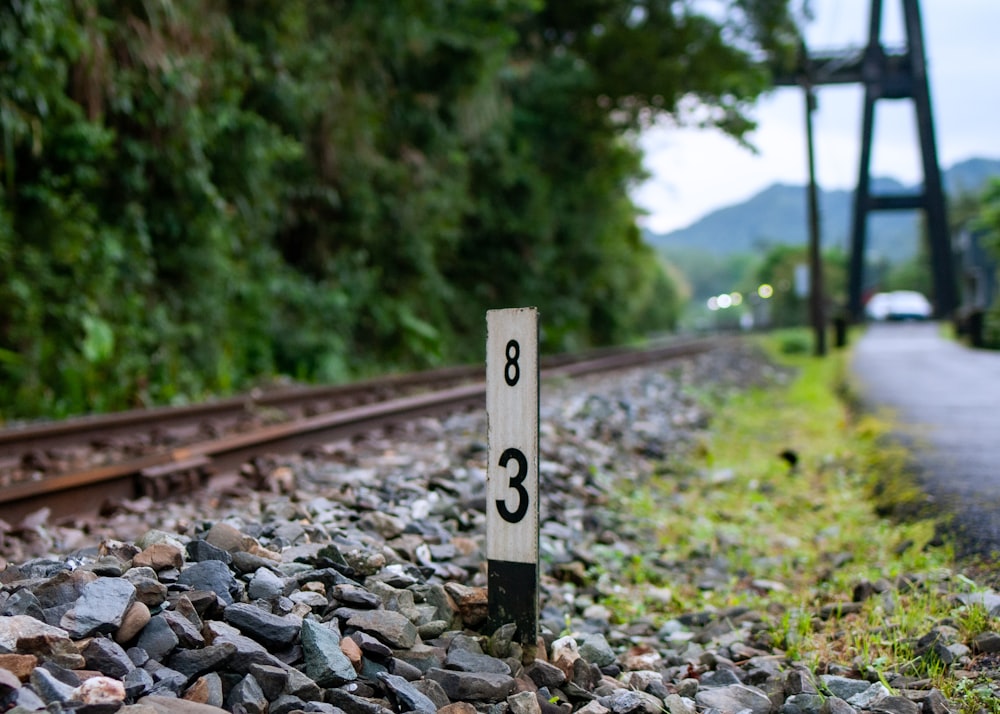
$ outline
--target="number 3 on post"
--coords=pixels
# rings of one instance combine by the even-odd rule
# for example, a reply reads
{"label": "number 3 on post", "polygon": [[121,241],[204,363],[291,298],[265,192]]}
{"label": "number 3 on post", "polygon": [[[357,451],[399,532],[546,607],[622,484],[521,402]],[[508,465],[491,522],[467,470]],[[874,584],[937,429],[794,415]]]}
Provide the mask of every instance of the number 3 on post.
{"label": "number 3 on post", "polygon": [[527,657],[532,659],[537,635],[538,601],[538,434],[539,408],[538,349],[538,312],[534,307],[487,311],[487,416],[488,420],[487,509],[488,618],[491,631],[504,624],[513,623],[517,626],[516,639],[524,646]]}

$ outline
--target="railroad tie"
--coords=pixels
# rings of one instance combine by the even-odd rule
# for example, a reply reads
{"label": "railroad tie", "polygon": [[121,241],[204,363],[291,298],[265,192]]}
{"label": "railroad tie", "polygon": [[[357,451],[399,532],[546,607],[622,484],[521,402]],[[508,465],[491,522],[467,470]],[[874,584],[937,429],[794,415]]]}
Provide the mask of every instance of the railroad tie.
{"label": "railroad tie", "polygon": [[141,494],[155,499],[159,499],[179,493],[186,493],[202,488],[209,474],[208,467],[211,462],[209,458],[203,455],[192,457],[147,467],[140,471],[140,486]]}

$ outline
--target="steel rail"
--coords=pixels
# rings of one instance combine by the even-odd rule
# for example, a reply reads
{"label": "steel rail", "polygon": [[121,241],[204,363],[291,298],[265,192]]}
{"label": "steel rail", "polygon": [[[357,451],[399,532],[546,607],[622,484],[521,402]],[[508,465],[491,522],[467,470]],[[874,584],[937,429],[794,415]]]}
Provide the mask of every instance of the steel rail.
{"label": "steel rail", "polygon": [[[174,448],[165,452],[71,473],[57,475],[34,481],[17,482],[0,489],[0,518],[14,526],[27,516],[43,508],[49,509],[48,518],[52,521],[96,514],[109,503],[149,495],[159,499],[201,487],[211,475],[233,473],[253,457],[269,453],[287,452],[366,432],[385,425],[429,414],[451,413],[465,408],[485,406],[485,385],[482,381],[343,409]],[[596,357],[551,359],[549,365],[542,368],[542,378],[571,377],[617,370],[699,354],[718,344],[718,338],[677,343],[640,350],[603,350]]]}

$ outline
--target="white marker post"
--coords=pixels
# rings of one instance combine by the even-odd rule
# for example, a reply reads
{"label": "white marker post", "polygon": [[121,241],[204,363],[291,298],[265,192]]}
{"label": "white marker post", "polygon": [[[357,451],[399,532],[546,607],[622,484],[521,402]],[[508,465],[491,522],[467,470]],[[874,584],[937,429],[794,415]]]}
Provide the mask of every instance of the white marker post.
{"label": "white marker post", "polygon": [[517,627],[516,639],[532,653],[536,644],[538,613],[538,530],[539,526],[538,465],[539,384],[538,371],[538,313],[536,307],[487,311],[487,416],[488,420],[487,513],[488,623],[492,631],[512,621]]}

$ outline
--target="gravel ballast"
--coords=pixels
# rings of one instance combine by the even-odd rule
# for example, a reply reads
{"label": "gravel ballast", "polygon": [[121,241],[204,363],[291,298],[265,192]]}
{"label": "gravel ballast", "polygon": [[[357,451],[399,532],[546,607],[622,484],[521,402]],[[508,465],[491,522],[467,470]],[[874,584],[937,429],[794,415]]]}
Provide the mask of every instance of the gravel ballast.
{"label": "gravel ballast", "polygon": [[[308,454],[261,460],[253,471],[268,473],[268,492],[243,488],[176,503],[122,503],[102,521],[70,527],[49,527],[43,513],[5,528],[0,597],[0,712],[237,712],[283,714],[295,712],[498,714],[695,714],[848,714],[858,712],[943,714],[956,706],[923,682],[903,679],[886,683],[867,673],[832,670],[817,676],[775,649],[766,635],[765,614],[744,607],[681,613],[671,618],[620,623],[583,576],[607,552],[631,558],[648,534],[612,508],[620,483],[648,480],[661,462],[695,448],[711,417],[687,392],[692,384],[740,385],[787,378],[746,346],[733,346],[682,362],[543,386],[541,418],[541,623],[536,659],[527,662],[512,627],[485,631],[485,415],[467,412],[443,420],[425,419],[361,439],[318,446]],[[970,657],[970,647],[944,626],[929,630],[925,646],[957,666]],[[841,609],[902,584],[864,583]],[[688,571],[671,570],[671,577],[705,581],[705,565],[692,562]],[[1000,634],[974,646],[1000,650]],[[1000,608],[1000,596],[986,595],[985,605]]]}

